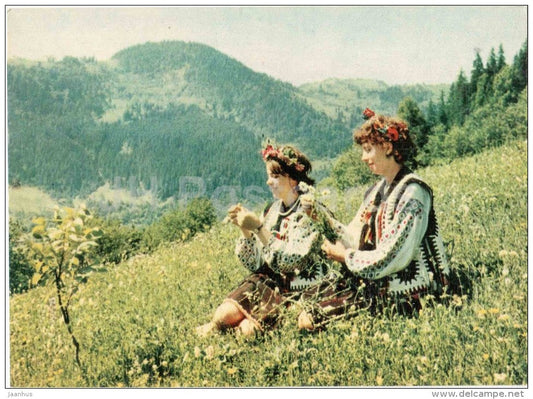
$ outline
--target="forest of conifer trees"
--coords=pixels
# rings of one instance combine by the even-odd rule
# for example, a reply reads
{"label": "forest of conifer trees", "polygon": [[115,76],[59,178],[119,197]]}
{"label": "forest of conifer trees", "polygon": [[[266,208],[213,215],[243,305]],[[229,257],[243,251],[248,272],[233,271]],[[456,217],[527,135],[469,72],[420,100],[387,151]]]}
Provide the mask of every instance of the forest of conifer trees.
{"label": "forest of conifer trees", "polygon": [[[178,194],[180,176],[201,176],[209,191],[222,185],[262,185],[264,172],[257,158],[260,145],[267,137],[296,143],[314,159],[333,158],[350,146],[350,130],[358,123],[354,117],[334,119],[317,110],[296,94],[293,86],[254,72],[238,62],[204,45],[178,42],[164,42],[133,46],[114,55],[118,65],[97,62],[93,59],[67,57],[62,60],[33,63],[19,60],[8,62],[8,120],[9,182],[13,185],[34,185],[58,196],[69,197],[86,195],[106,183],[127,185],[133,181],[140,187],[156,190],[162,199]],[[447,92],[441,92],[440,101],[431,100],[423,110],[412,97],[404,97],[398,105],[397,114],[408,122],[419,147],[418,164],[427,165],[437,159],[448,159],[473,153],[513,138],[526,136],[527,116],[527,41],[511,63],[507,63],[502,46],[496,51],[492,49],[486,61],[477,52],[469,76],[461,70]],[[138,82],[149,78],[152,85],[169,79],[168,72],[177,81],[181,71],[184,80],[172,84],[182,88],[182,98],[197,98],[188,104],[173,100],[161,105],[153,94],[149,99],[133,92],[139,83],[127,84],[128,79]],[[107,123],[102,117],[116,105],[118,99],[127,104],[121,118]],[[345,157],[341,156],[333,173],[334,178],[354,185],[357,181],[343,179]],[[171,87],[162,86],[159,92],[164,99]]]}

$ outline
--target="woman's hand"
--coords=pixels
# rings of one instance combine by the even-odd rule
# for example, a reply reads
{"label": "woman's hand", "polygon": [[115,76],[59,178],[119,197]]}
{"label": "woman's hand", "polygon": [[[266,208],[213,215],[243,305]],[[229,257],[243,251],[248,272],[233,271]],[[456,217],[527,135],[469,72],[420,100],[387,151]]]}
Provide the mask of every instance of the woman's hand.
{"label": "woman's hand", "polygon": [[261,222],[258,216],[254,213],[250,211],[243,207],[236,215],[237,225],[242,228],[251,231],[255,231],[261,226]]}
{"label": "woman's hand", "polygon": [[249,210],[241,206],[241,204],[237,204],[228,210],[228,217],[231,222],[239,227],[244,231],[250,232],[255,230],[261,226],[261,222],[258,216]]}
{"label": "woman's hand", "polygon": [[304,194],[300,195],[300,203],[302,208],[306,213],[308,216],[312,217],[314,209],[315,204],[315,200],[312,194]]}
{"label": "woman's hand", "polygon": [[321,248],[325,252],[327,257],[330,259],[343,263],[345,262],[346,248],[342,243],[343,242],[337,241],[334,245],[330,240],[325,240]]}
{"label": "woman's hand", "polygon": [[234,224],[238,226],[237,219],[237,214],[243,209],[240,203],[238,203],[238,204],[231,207],[228,211],[227,218],[226,216],[225,220]]}

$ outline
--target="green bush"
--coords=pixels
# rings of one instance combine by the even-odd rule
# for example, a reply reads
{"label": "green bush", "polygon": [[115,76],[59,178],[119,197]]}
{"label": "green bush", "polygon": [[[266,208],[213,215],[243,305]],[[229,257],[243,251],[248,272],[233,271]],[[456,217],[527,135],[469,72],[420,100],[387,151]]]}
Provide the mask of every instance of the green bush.
{"label": "green bush", "polygon": [[205,198],[195,198],[188,203],[184,211],[179,208],[179,207],[165,214],[157,221],[145,229],[142,239],[141,248],[148,253],[154,250],[163,243],[184,241],[192,237],[199,232],[205,231],[215,223],[216,217],[215,209],[209,200]]}
{"label": "green bush", "polygon": [[106,221],[99,219],[95,222],[101,226],[102,230],[102,235],[97,241],[98,245],[96,251],[102,263],[113,263],[117,264],[127,259],[136,254],[140,251],[142,236],[142,232],[140,229],[123,225],[117,220]]}
{"label": "green bush", "polygon": [[361,148],[356,146],[340,155],[333,167],[331,172],[331,176],[337,189],[343,191],[349,188],[361,185],[366,185],[375,178],[366,164],[361,161]]}
{"label": "green bush", "polygon": [[191,237],[199,232],[207,231],[217,220],[216,212],[211,202],[206,198],[193,198],[187,205],[185,211],[185,221]]}
{"label": "green bush", "polygon": [[20,237],[26,232],[21,221],[10,217],[9,226],[9,290],[10,294],[23,292],[28,290],[30,281],[34,273],[34,269],[22,251],[18,247]]}

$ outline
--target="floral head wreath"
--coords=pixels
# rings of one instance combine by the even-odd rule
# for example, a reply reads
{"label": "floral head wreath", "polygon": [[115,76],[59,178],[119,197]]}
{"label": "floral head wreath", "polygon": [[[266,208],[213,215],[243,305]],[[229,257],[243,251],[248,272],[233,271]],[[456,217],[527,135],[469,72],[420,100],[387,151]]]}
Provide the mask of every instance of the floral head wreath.
{"label": "floral head wreath", "polygon": [[305,165],[299,162],[297,155],[292,148],[288,147],[278,147],[274,148],[272,144],[268,143],[261,153],[264,161],[271,160],[277,160],[281,161],[285,164],[290,167],[294,167],[295,170],[299,172],[304,172],[305,168]]}
{"label": "floral head wreath", "polygon": [[[406,134],[403,132],[407,129],[407,125],[402,122],[396,123],[397,127],[390,125],[384,125],[377,120],[372,123],[372,130],[373,130],[381,134],[382,137],[389,141],[394,142],[398,141],[400,137],[400,133],[402,131],[402,138]],[[375,116],[374,112],[367,107],[363,112],[363,119],[367,120]],[[400,132],[398,131],[399,128]]]}

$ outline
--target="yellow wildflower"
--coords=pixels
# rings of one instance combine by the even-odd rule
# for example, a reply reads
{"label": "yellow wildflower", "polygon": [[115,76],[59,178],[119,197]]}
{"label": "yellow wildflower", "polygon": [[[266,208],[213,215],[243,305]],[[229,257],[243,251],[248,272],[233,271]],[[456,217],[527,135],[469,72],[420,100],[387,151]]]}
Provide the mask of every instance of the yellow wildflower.
{"label": "yellow wildflower", "polygon": [[208,359],[212,359],[215,351],[213,346],[211,344],[210,346],[206,348],[205,353],[206,351],[206,358]]}
{"label": "yellow wildflower", "polygon": [[500,321],[505,321],[509,319],[510,318],[509,315],[505,314],[503,314],[499,316],[498,319]]}

